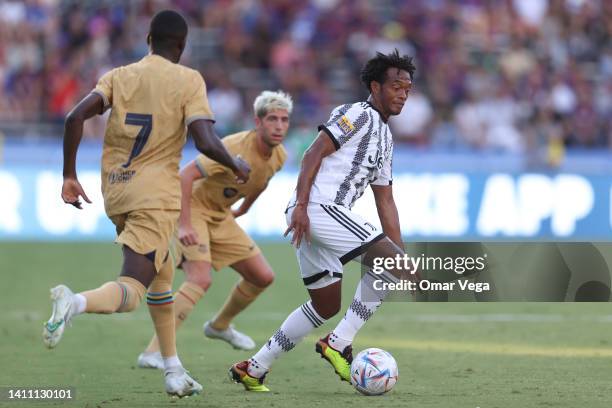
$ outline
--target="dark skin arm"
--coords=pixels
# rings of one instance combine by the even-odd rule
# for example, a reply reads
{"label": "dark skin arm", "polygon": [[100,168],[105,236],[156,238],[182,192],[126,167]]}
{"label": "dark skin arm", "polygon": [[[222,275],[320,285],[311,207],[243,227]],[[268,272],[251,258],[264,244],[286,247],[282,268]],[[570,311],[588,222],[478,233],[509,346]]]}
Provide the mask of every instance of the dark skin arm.
{"label": "dark skin arm", "polygon": [[103,112],[103,100],[101,95],[91,93],[83,99],[70,111],[66,117],[65,122],[63,146],[64,161],[63,166],[63,183],[61,196],[64,202],[72,205],[79,209],[82,209],[80,198],[81,196],[87,203],[91,203],[78,180],[76,172],[76,158],[79,145],[82,138],[84,121],[94,116]]}
{"label": "dark skin arm", "polygon": [[[384,233],[393,243],[397,245],[397,249],[390,252],[404,254],[404,245],[401,236],[398,211],[393,196],[392,185],[385,186],[371,185],[374,196],[378,214]],[[371,258],[371,256],[394,256],[394,254],[381,255],[390,249],[388,245],[386,247],[383,240],[373,246],[371,253],[369,250],[365,258]],[[420,272],[416,270],[410,271],[408,275],[403,274],[405,271],[399,270],[396,275],[401,278],[407,278],[416,282],[421,280]],[[382,245],[382,248],[377,248],[376,245]]]}
{"label": "dark skin arm", "polygon": [[298,248],[304,236],[309,244],[310,243],[309,220],[307,212],[307,207],[309,200],[311,188],[315,178],[319,170],[322,159],[336,151],[334,144],[328,135],[322,130],[316,139],[306,151],[303,158],[297,185],[297,198],[296,205],[293,211],[290,224],[284,235],[287,236],[289,232],[293,231],[291,243]]}
{"label": "dark skin arm", "polygon": [[392,187],[391,185],[385,186],[371,185],[374,196],[378,214],[385,235],[401,248],[403,248],[403,244],[401,236],[398,211],[393,196]]}
{"label": "dark skin arm", "polygon": [[248,181],[250,169],[247,163],[239,157],[235,158],[230,155],[213,129],[213,122],[208,120],[201,119],[193,122],[189,125],[188,129],[194,140],[197,150],[210,158],[231,169],[234,173],[239,183],[244,183]]}

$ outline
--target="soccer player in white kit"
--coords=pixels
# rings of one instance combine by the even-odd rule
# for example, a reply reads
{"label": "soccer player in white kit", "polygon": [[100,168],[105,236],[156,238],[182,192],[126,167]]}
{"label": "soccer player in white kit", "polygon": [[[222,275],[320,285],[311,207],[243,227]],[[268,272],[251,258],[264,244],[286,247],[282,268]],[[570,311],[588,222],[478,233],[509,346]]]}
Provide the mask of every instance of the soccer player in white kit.
{"label": "soccer player in white kit", "polygon": [[[400,113],[411,89],[415,68],[410,57],[402,56],[396,51],[387,55],[379,53],[365,64],[361,72],[361,80],[371,94],[367,101],[341,105],[333,110],[329,120],[319,127],[319,135],[304,155],[296,190],[286,210],[288,228],[286,234],[293,231],[292,242],[295,246],[302,278],[311,298],[292,312],[275,333],[252,358],[233,365],[230,369],[230,377],[250,391],[269,391],[262,381],[273,363],[283,352],[288,352],[310,332],[338,313],[341,303],[341,281],[344,264],[362,255],[361,261],[370,268],[373,257],[393,257],[404,254],[397,209],[392,194],[392,164],[393,140],[387,121],[389,117]],[[389,282],[397,282],[398,271],[388,271],[376,276],[370,271],[362,276],[352,302],[343,318],[333,331],[317,342],[316,351],[330,363],[341,379],[350,382],[351,345],[356,334],[381,304],[387,293],[373,289],[373,280],[378,279]],[[369,184],[372,188],[383,232],[350,210]]]}

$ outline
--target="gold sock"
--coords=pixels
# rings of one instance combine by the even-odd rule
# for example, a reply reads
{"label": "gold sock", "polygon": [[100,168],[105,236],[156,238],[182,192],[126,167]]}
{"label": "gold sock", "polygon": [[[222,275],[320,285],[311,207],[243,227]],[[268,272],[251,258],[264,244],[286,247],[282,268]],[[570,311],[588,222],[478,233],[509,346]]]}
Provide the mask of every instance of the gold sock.
{"label": "gold sock", "polygon": [[117,280],[119,284],[124,291],[124,297],[117,311],[119,313],[130,312],[136,309],[141,303],[146,291],[145,285],[133,278],[125,276],[120,276]]}
{"label": "gold sock", "polygon": [[86,291],[81,293],[86,299],[86,313],[101,313],[108,314],[118,312],[128,312],[133,310],[138,307],[144,296],[146,289],[140,282],[132,278],[124,276],[120,276],[117,281],[107,282],[98,288],[93,290]]}
{"label": "gold sock", "polygon": [[149,310],[155,329],[156,336],[159,338],[159,349],[163,357],[172,357],[177,355],[174,316],[174,299],[172,293],[172,283],[174,271],[174,267],[171,262],[166,261],[149,287],[147,295],[147,302]]}
{"label": "gold sock", "polygon": [[220,330],[224,330],[228,328],[232,320],[242,311],[256,299],[259,294],[266,289],[258,287],[242,279],[241,279],[231,292],[222,308],[213,320],[211,326],[215,329]]}
{"label": "gold sock", "polygon": [[169,300],[163,304],[154,304],[148,303],[150,313],[155,329],[156,334],[162,339],[164,344],[160,340],[159,349],[162,352],[162,357],[169,357],[177,355],[176,348],[176,340],[174,328],[174,306],[171,293],[169,290]]}
{"label": "gold sock", "polygon": [[86,299],[86,304],[85,313],[101,313],[108,314],[116,312],[121,305],[124,294],[124,289],[115,281],[105,283],[97,289],[89,290],[81,293]]}
{"label": "gold sock", "polygon": [[[175,331],[178,329],[182,322],[186,319],[193,309],[197,302],[201,299],[205,292],[200,286],[189,281],[185,281],[175,294],[174,304],[175,324]],[[156,352],[160,350],[159,343],[156,335],[154,335],[149,344],[145,352]]]}

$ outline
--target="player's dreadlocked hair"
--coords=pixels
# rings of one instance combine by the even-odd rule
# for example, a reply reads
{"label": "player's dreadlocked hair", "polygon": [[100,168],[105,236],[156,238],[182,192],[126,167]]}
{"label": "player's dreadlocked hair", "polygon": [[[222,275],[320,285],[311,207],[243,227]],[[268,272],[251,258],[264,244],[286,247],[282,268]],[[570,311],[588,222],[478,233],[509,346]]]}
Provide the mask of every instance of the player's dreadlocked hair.
{"label": "player's dreadlocked hair", "polygon": [[386,55],[377,51],[377,56],[367,61],[360,74],[360,80],[370,92],[371,90],[371,83],[373,80],[382,84],[386,78],[386,72],[388,68],[392,67],[407,71],[412,79],[416,68],[413,63],[413,58],[406,55],[400,57],[399,52],[396,48],[392,53]]}

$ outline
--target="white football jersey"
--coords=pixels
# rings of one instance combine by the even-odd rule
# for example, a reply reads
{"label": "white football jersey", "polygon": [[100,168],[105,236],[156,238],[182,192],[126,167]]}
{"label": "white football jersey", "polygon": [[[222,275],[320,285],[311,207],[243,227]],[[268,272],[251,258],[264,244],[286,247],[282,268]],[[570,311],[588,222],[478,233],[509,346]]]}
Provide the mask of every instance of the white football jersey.
{"label": "white football jersey", "polygon": [[[393,144],[391,132],[387,123],[383,121],[381,114],[376,110],[370,102],[359,102],[352,104],[347,104],[336,107],[332,112],[329,120],[318,128],[326,133],[331,139],[336,147],[336,151],[323,159],[318,173],[313,183],[310,195],[310,202],[314,203],[339,205],[351,209],[357,199],[361,197],[368,185],[390,185],[392,181],[392,166]],[[294,206],[296,199],[295,191],[288,207]]]}

